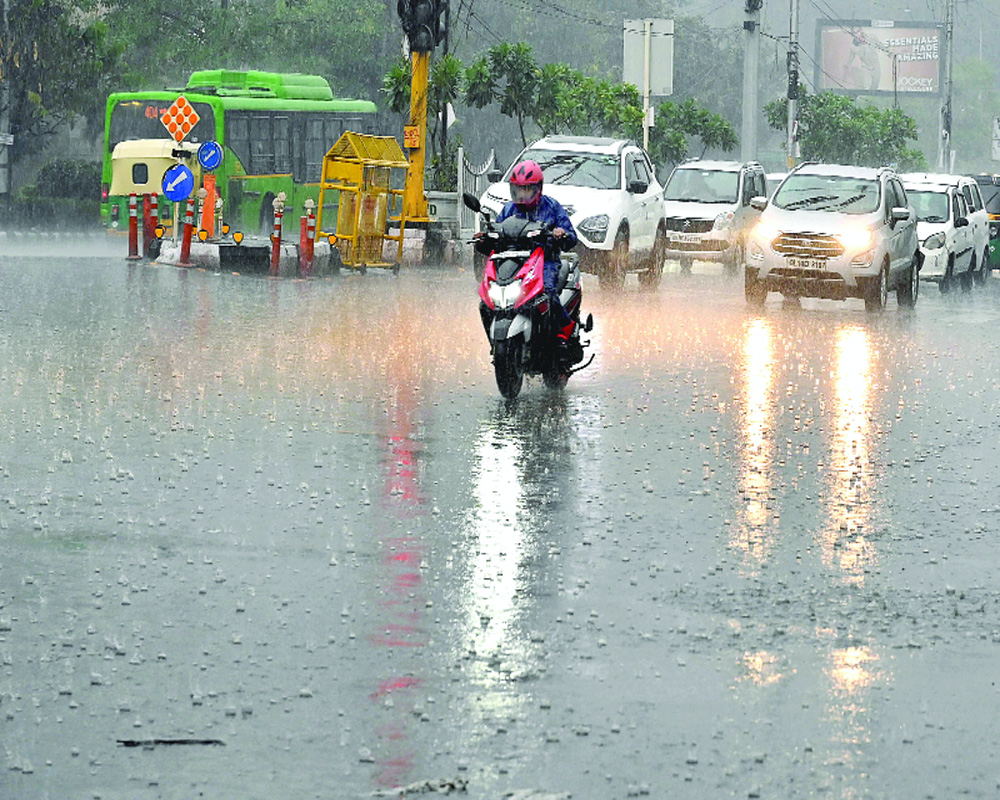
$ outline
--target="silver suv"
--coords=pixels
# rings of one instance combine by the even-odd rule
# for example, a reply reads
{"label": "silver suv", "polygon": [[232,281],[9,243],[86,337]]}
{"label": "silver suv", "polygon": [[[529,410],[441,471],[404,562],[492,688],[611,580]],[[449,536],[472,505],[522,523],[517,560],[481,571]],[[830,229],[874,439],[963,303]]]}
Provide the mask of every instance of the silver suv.
{"label": "silver suv", "polygon": [[745,293],[748,304],[762,306],[769,291],[777,291],[787,296],[807,296],[834,299],[863,298],[868,311],[880,311],[886,307],[887,293],[895,289],[899,305],[912,307],[917,301],[921,260],[915,218],[900,179],[893,170],[806,163],[791,171],[768,202],[753,201],[763,211],[749,239],[745,276]]}
{"label": "silver suv", "polygon": [[697,160],[680,164],[673,171],[664,188],[664,212],[667,231],[667,258],[679,261],[682,272],[689,272],[694,259],[724,264],[727,271],[736,274],[743,263],[747,236],[760,213],[750,205],[754,197],[766,198],[768,194],[766,176],[762,166],[755,162],[741,162]]}

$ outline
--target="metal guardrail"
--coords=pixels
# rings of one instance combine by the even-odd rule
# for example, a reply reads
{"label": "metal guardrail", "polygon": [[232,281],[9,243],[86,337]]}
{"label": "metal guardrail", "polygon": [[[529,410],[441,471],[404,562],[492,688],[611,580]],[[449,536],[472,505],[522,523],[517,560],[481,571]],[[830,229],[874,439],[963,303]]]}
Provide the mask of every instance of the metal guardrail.
{"label": "metal guardrail", "polygon": [[485,174],[496,166],[496,158],[495,151],[491,149],[489,156],[483,164],[477,167],[472,165],[465,156],[464,147],[459,147],[457,155],[458,166],[457,173],[457,188],[461,230],[463,238],[470,236],[475,229],[475,214],[464,206],[461,200],[463,192],[469,192],[479,197],[489,184]]}

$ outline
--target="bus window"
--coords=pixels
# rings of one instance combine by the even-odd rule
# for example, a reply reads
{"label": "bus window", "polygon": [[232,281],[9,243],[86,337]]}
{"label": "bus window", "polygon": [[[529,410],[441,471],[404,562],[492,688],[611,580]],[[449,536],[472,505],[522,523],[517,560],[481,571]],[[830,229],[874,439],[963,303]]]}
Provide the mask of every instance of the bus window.
{"label": "bus window", "polygon": [[271,131],[271,120],[268,114],[254,114],[249,118],[250,140],[250,163],[246,166],[249,174],[274,174],[274,158],[273,139]]}
{"label": "bus window", "polygon": [[[112,111],[110,124],[108,149],[110,153],[118,143],[129,140],[146,139],[161,139],[168,135],[160,119],[174,100],[163,100],[143,99],[119,101]],[[213,109],[209,104],[201,102],[193,102],[192,106],[200,118],[187,137],[188,141],[197,142],[215,140],[215,125]]]}
{"label": "bus window", "polygon": [[227,143],[237,158],[243,165],[245,170],[249,170],[250,141],[248,116],[244,112],[234,111],[226,113]]}
{"label": "bus window", "polygon": [[292,172],[292,168],[290,144],[291,140],[290,122],[288,116],[273,116],[272,132],[274,159],[274,172],[282,174]]}

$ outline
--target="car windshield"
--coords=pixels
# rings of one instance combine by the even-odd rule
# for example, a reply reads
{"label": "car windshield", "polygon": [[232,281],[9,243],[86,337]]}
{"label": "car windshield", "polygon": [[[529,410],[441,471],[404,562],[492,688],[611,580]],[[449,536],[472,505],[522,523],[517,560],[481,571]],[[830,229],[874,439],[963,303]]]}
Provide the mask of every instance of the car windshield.
{"label": "car windshield", "polygon": [[545,185],[565,185],[598,189],[621,189],[620,174],[620,162],[617,155],[545,150],[540,149],[534,150],[529,149],[520,156],[519,161],[530,159],[536,161],[543,171]]}
{"label": "car windshield", "polygon": [[710,203],[735,203],[738,198],[739,176],[737,172],[717,170],[706,170],[694,168],[678,168],[672,174],[665,189],[665,200]]}
{"label": "car windshield", "polygon": [[909,201],[916,213],[918,221],[937,223],[943,223],[948,221],[949,213],[949,199],[946,191],[936,191],[907,189],[906,194]]}
{"label": "car windshield", "polygon": [[995,185],[991,183],[980,183],[980,189],[983,197],[985,208],[989,214],[1000,215],[1000,185]]}
{"label": "car windshield", "polygon": [[880,202],[880,187],[877,179],[842,176],[818,175],[797,173],[789,176],[775,194],[772,202],[776,207],[792,210],[834,211],[851,214],[867,214],[877,210]]}

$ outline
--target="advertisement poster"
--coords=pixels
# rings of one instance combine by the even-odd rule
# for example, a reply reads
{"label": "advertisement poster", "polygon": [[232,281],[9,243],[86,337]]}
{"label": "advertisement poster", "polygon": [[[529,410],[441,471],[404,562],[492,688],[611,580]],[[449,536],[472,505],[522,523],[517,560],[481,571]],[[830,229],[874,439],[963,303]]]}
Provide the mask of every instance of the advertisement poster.
{"label": "advertisement poster", "polygon": [[918,93],[934,95],[940,92],[944,40],[943,31],[935,23],[897,22],[882,20],[823,20],[817,23],[817,68],[815,83],[819,91],[829,90],[839,92],[867,94]]}

